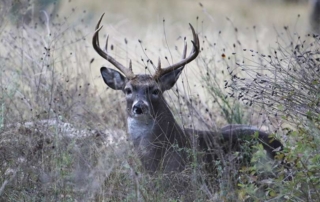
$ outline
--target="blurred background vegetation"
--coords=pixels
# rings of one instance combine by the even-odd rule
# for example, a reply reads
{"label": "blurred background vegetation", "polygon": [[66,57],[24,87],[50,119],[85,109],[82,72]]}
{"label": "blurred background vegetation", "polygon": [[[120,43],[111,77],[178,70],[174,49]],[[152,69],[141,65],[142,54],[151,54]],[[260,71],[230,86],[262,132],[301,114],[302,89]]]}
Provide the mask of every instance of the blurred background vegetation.
{"label": "blurred background vegetation", "polygon": [[[0,7],[0,170],[0,201],[250,201],[318,201],[320,187],[319,78],[319,38],[316,32],[317,16],[312,13],[318,0],[205,0],[200,2],[189,0],[120,0],[67,0],[0,0]],[[258,144],[251,166],[237,170],[221,168],[217,162],[217,180],[211,185],[205,183],[206,174],[185,172],[171,176],[151,176],[144,173],[127,139],[125,126],[124,99],[122,94],[107,88],[100,77],[99,67],[111,65],[94,52],[91,43],[96,23],[102,13],[106,13],[102,23],[101,40],[110,35],[110,52],[118,60],[127,65],[131,58],[135,74],[155,71],[150,62],[162,58],[163,63],[172,63],[180,59],[184,36],[190,45],[191,33],[187,25],[192,22],[199,34],[202,50],[197,60],[186,67],[176,89],[167,93],[166,98],[180,123],[200,129],[217,129],[228,123],[241,123],[254,125],[273,134],[285,144],[285,150],[280,154],[279,159],[285,157],[287,167],[277,164],[266,163],[261,160],[261,149]],[[183,192],[177,185],[188,183]]]}

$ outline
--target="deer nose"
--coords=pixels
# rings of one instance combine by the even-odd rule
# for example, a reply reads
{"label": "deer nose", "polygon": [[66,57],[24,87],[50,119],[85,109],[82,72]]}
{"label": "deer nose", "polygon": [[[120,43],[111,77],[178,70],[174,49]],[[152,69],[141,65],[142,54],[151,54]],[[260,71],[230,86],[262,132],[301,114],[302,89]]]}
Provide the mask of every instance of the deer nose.
{"label": "deer nose", "polygon": [[143,101],[139,101],[133,105],[132,110],[133,114],[140,115],[146,112],[148,107],[147,106]]}
{"label": "deer nose", "polygon": [[138,114],[138,115],[143,113],[142,108],[139,106],[134,106],[133,108],[133,112],[134,114]]}

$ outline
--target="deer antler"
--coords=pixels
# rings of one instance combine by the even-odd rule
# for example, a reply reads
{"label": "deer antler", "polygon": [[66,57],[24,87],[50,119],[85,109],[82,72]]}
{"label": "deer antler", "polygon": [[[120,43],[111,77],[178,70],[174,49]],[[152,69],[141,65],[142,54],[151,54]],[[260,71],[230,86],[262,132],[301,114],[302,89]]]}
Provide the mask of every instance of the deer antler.
{"label": "deer antler", "polygon": [[154,75],[153,76],[154,79],[157,80],[163,75],[169,72],[173,71],[178,68],[182,67],[182,68],[187,64],[193,60],[197,57],[200,51],[200,44],[198,35],[196,34],[194,29],[192,25],[190,24],[189,24],[192,31],[193,37],[193,41],[191,41],[193,45],[193,47],[191,51],[189,56],[186,58],[187,47],[187,43],[185,42],[182,59],[181,61],[175,64],[169,66],[165,68],[161,68],[161,63],[159,58],[159,60],[157,69]]}
{"label": "deer antler", "polygon": [[119,70],[129,79],[133,78],[135,76],[131,68],[127,68],[117,61],[107,53],[108,39],[108,35],[107,37],[105,47],[106,51],[104,51],[100,48],[99,41],[99,32],[102,28],[103,26],[100,27],[100,24],[104,15],[103,13],[102,15],[96,26],[96,30],[93,37],[92,43],[94,48],[99,55],[108,61],[113,65]]}

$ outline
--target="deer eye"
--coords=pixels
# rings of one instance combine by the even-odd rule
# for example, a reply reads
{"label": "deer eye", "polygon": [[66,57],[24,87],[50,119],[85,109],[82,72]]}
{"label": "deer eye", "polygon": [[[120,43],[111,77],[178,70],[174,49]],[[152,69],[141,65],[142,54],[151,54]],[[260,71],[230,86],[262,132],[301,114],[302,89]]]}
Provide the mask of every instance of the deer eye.
{"label": "deer eye", "polygon": [[124,91],[126,95],[131,95],[132,94],[132,90],[129,88],[125,88]]}
{"label": "deer eye", "polygon": [[152,95],[157,96],[158,96],[160,92],[159,89],[156,89],[152,91]]}

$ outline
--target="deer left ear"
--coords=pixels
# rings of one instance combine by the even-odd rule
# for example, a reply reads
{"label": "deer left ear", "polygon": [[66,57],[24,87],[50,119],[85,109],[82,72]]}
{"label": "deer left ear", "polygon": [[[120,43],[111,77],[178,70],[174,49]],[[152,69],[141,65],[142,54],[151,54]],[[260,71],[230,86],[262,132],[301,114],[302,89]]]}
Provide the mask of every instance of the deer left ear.
{"label": "deer left ear", "polygon": [[102,67],[100,70],[102,76],[105,83],[111,88],[115,90],[123,90],[124,87],[127,81],[127,79],[119,72],[115,70],[110,68]]}
{"label": "deer left ear", "polygon": [[179,77],[181,73],[184,68],[184,66],[180,67],[175,70],[167,73],[163,75],[159,78],[159,83],[162,91],[165,91],[171,89],[175,84]]}

